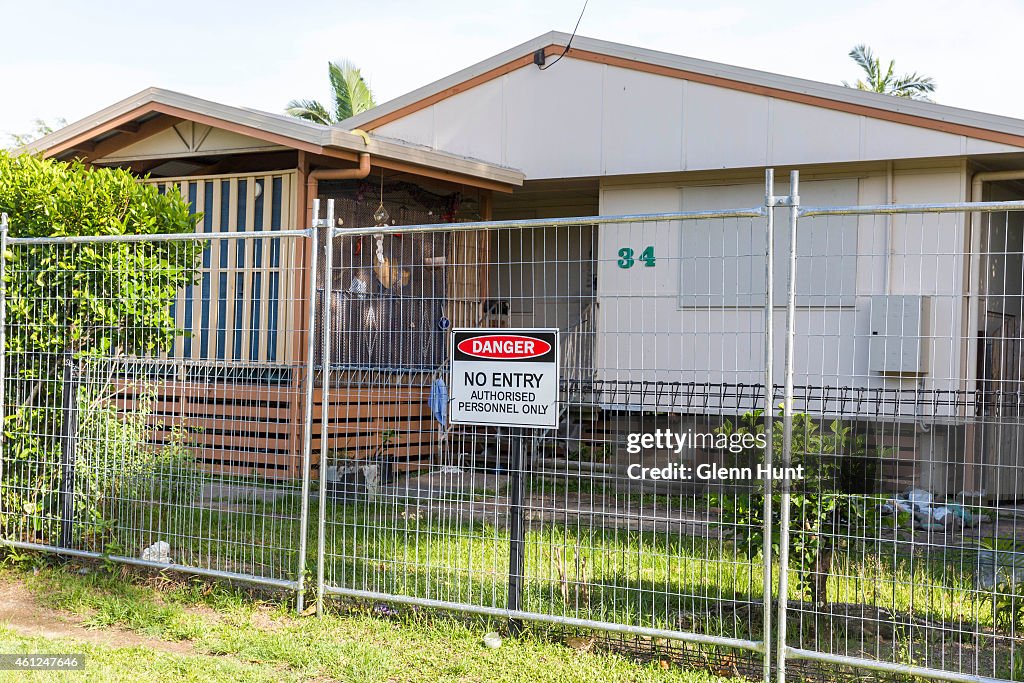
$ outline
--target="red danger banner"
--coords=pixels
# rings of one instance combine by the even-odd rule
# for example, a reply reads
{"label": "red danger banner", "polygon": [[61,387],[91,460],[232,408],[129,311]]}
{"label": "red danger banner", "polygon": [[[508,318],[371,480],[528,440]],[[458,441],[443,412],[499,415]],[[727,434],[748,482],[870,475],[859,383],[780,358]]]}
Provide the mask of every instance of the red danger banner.
{"label": "red danger banner", "polygon": [[483,329],[456,329],[452,331],[451,354],[452,364],[450,400],[450,415],[452,424],[483,425],[549,429],[557,427],[559,415],[558,394],[559,378],[558,355],[558,329],[505,330]]}
{"label": "red danger banner", "polygon": [[535,358],[546,355],[552,348],[552,344],[545,340],[537,337],[516,335],[498,334],[488,334],[465,339],[457,344],[457,349],[464,354],[478,358],[491,359],[516,359]]}

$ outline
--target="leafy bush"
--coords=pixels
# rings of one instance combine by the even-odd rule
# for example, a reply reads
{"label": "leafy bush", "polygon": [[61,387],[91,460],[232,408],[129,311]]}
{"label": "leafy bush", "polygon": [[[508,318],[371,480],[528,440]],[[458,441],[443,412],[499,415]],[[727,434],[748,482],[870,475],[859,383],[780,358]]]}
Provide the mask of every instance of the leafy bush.
{"label": "leafy bush", "polygon": [[[54,541],[45,525],[58,505],[61,410],[64,390],[63,371],[67,362],[79,369],[94,361],[111,361],[123,356],[149,356],[170,348],[175,338],[188,333],[175,327],[172,304],[181,288],[196,283],[203,243],[198,240],[181,242],[48,244],[10,245],[4,253],[7,312],[7,384],[4,435],[3,497],[0,501],[0,534],[20,534],[37,541]],[[33,237],[193,233],[198,218],[178,192],[160,193],[157,188],[139,183],[129,172],[117,169],[87,168],[78,162],[64,163],[27,155],[13,156],[0,152],[0,212],[8,213],[11,237]],[[140,453],[141,434],[131,434],[132,426],[108,411],[104,423],[125,445],[119,454]],[[70,400],[103,406],[110,386],[94,384]],[[96,417],[82,413],[83,429]]]}
{"label": "leafy bush", "polygon": [[[28,354],[71,353],[79,354],[150,353],[166,347],[183,330],[176,330],[169,305],[180,288],[195,282],[203,243],[191,242],[24,245],[7,249],[7,318],[14,333],[8,339],[8,352],[15,360]],[[30,156],[9,157],[0,151],[0,212],[8,212],[11,237],[36,237],[194,233],[197,215],[191,215],[188,203],[176,192],[161,194],[155,186],[140,184],[130,173],[117,169],[87,169],[79,163],[54,162]]]}

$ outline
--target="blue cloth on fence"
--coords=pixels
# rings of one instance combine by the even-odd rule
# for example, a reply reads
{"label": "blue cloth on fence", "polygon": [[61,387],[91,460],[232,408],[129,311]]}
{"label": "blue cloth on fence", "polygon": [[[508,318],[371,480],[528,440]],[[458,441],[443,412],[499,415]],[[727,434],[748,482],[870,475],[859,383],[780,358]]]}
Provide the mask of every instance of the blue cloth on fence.
{"label": "blue cloth on fence", "polygon": [[429,400],[429,406],[435,418],[443,429],[447,425],[448,392],[444,380],[439,378],[434,381],[432,385]]}

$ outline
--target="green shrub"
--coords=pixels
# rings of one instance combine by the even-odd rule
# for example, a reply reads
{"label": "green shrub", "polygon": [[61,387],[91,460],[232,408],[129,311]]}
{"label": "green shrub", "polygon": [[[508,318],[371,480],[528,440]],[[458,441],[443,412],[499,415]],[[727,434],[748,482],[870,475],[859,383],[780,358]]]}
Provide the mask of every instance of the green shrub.
{"label": "green shrub", "polygon": [[[199,240],[186,242],[53,245],[20,245],[6,250],[7,320],[12,332],[7,341],[7,352],[16,360],[31,354],[143,354],[165,349],[182,330],[176,330],[169,305],[180,288],[195,282],[203,244]],[[188,203],[176,192],[160,193],[156,187],[139,183],[130,173],[116,169],[87,169],[79,163],[54,162],[31,156],[12,157],[0,152],[0,212],[7,212],[11,237],[34,237],[194,233],[197,216],[191,215]]]}
{"label": "green shrub", "polygon": [[[840,460],[851,455],[863,459],[867,456],[864,437],[852,437],[850,427],[835,419],[825,430],[806,413],[795,413],[792,418],[791,467],[803,467],[804,479],[791,485],[789,508],[789,565],[794,571],[795,585],[801,596],[818,605],[827,601],[827,580],[831,573],[833,542],[840,521],[863,518],[868,511],[865,499],[843,493],[839,485]],[[723,523],[734,525],[736,542],[751,558],[763,554],[764,532],[764,484],[759,480],[753,493],[715,496],[713,502],[722,508]],[[728,435],[736,433],[764,434],[765,428],[763,410],[746,412],[735,425],[728,419],[718,431]],[[774,555],[778,555],[781,539],[782,495],[776,492],[771,495],[771,545]],[[773,425],[773,467],[781,467],[783,452],[783,427],[781,416]],[[762,449],[750,449],[738,455],[748,464],[760,464],[765,461]],[[860,524],[859,530],[870,530],[876,526]],[[778,491],[781,485],[777,482],[772,490]]]}
{"label": "green shrub", "polygon": [[75,507],[76,535],[87,549],[106,552],[118,552],[122,550],[118,532],[123,515],[140,506],[168,503],[175,505],[188,505],[195,492],[197,481],[194,475],[194,457],[184,442],[185,432],[174,431],[168,443],[160,445],[150,443],[149,434],[165,425],[152,420],[153,393],[137,392],[133,411],[120,413],[108,397],[91,398],[83,391],[79,403],[79,420],[75,458]]}
{"label": "green shrub", "polygon": [[[175,339],[188,333],[176,328],[170,304],[181,289],[196,282],[204,243],[192,240],[183,242],[50,244],[9,245],[4,254],[7,315],[7,378],[4,435],[3,494],[0,498],[0,534],[51,543],[53,520],[58,504],[61,410],[64,389],[63,370],[67,362],[80,369],[91,363],[108,363],[122,357],[153,355],[170,348]],[[27,155],[13,156],[0,151],[0,211],[8,214],[11,237],[32,237],[193,233],[198,219],[178,192],[162,193],[120,169],[88,168],[77,162],[64,163]],[[108,383],[90,383],[73,400],[108,411],[101,416],[83,412],[80,425],[87,431],[96,419],[118,435],[120,458],[144,452],[142,434],[133,432],[132,418],[118,417],[104,397],[112,391]]]}

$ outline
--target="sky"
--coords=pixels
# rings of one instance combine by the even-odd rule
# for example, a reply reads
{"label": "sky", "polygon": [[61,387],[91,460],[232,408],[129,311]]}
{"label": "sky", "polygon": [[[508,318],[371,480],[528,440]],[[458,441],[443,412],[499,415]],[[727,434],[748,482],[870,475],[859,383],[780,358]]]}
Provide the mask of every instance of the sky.
{"label": "sky", "polygon": [[[0,0],[0,148],[10,134],[31,131],[36,119],[74,121],[152,85],[225,103],[281,113],[289,99],[303,97],[328,98],[326,62],[347,57],[361,67],[380,104],[550,30],[572,31],[583,1],[533,0],[525,2],[388,0],[316,2],[253,0],[242,2],[178,0],[171,2]],[[856,43],[868,43],[883,59],[896,59],[897,72],[916,71],[932,76],[939,85],[934,99],[943,104],[1024,118],[1024,89],[1018,86],[1019,27],[1024,24],[1024,2],[1008,0],[967,1],[937,0],[786,1],[590,0],[578,30],[581,35],[825,82],[854,81],[860,73],[847,54]]]}

